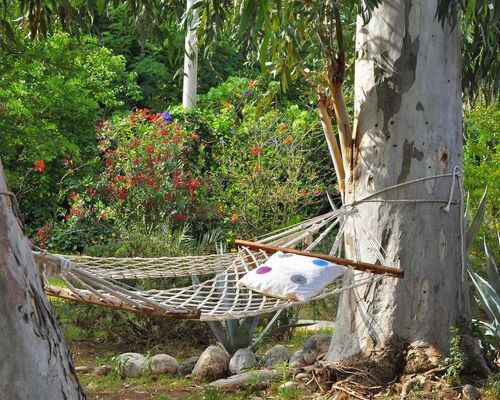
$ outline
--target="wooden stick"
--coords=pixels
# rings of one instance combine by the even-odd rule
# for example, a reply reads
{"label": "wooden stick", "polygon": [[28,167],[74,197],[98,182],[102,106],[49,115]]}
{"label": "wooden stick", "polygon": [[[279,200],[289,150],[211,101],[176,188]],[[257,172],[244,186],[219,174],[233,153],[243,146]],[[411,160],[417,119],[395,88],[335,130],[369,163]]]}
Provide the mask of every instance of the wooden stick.
{"label": "wooden stick", "polygon": [[114,296],[110,296],[105,300],[93,294],[89,293],[85,296],[79,296],[68,289],[50,286],[46,286],[45,289],[46,294],[50,296],[62,298],[66,300],[77,301],[95,305],[103,306],[124,311],[129,311],[135,313],[161,317],[172,320],[187,319],[200,319],[201,311],[197,309],[175,313],[170,313],[158,307],[153,309],[148,306],[141,308],[135,307],[132,305],[124,302]]}
{"label": "wooden stick", "polygon": [[319,253],[309,252],[299,250],[290,248],[285,248],[247,241],[241,240],[236,240],[235,243],[237,246],[246,247],[250,249],[258,250],[260,249],[270,253],[274,253],[280,251],[284,253],[290,253],[305,256],[317,258],[365,272],[370,272],[376,274],[387,274],[399,278],[404,278],[404,271],[398,268],[388,267],[346,259],[336,257]]}

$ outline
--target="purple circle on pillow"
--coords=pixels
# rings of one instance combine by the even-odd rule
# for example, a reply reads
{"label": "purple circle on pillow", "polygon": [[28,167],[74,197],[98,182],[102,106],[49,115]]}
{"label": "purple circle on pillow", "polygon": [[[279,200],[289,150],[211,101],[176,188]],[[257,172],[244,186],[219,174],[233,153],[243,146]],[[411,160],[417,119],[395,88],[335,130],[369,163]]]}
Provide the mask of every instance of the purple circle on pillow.
{"label": "purple circle on pillow", "polygon": [[266,266],[262,266],[260,267],[256,270],[257,275],[258,274],[264,274],[269,272],[273,269],[270,267]]}

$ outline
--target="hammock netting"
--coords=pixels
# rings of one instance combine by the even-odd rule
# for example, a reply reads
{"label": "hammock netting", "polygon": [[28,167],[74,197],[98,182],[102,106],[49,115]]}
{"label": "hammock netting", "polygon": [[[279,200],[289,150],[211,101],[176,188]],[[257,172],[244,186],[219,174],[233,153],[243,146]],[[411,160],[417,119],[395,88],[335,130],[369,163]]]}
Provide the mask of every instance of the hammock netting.
{"label": "hammock netting", "polygon": [[[270,255],[268,251],[241,247],[234,253],[199,256],[147,258],[110,258],[68,255],[54,255],[34,251],[34,257],[44,272],[46,292],[50,295],[141,313],[175,319],[197,319],[205,321],[235,319],[267,313],[304,303],[267,296],[247,289],[237,287],[236,282],[245,274],[266,261]],[[286,248],[300,247],[309,252],[320,244],[325,248],[326,237],[330,240],[328,255],[340,256],[342,252],[343,234],[348,223],[355,232],[355,261],[359,261],[359,238],[370,247],[377,264],[386,265],[385,255],[379,243],[365,228],[354,207],[344,207],[257,239],[257,243]],[[322,293],[307,301],[321,299],[336,293],[383,279],[386,275],[360,272],[353,269],[324,289]],[[192,277],[192,284],[184,287],[161,290],[142,290],[128,284],[128,280],[137,280],[179,277]],[[65,287],[55,287],[50,285],[46,279],[54,275],[61,279]],[[199,277],[207,278],[200,282]]]}

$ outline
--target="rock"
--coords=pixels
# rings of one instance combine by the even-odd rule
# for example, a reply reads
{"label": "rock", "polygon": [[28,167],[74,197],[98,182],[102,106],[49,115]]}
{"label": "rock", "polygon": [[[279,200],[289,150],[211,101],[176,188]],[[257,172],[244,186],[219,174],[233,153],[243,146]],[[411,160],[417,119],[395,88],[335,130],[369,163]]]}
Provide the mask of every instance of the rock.
{"label": "rock", "polygon": [[79,367],[75,367],[75,371],[80,374],[86,374],[90,373],[91,369],[91,367],[87,366],[77,366]]}
{"label": "rock", "polygon": [[104,376],[109,374],[113,369],[111,365],[109,365],[105,364],[107,365],[98,366],[94,368],[93,373],[95,375],[100,376]]}
{"label": "rock", "polygon": [[257,359],[255,354],[251,350],[247,348],[243,348],[238,350],[231,358],[229,362],[229,370],[231,374],[240,374],[254,367],[257,363]]}
{"label": "rock", "polygon": [[225,351],[219,347],[215,346],[209,346],[200,356],[191,374],[191,378],[198,380],[214,380],[226,377],[228,370],[229,357]]}
{"label": "rock", "polygon": [[295,377],[296,380],[303,381],[308,381],[310,379],[310,375],[306,373],[298,373]]}
{"label": "rock", "polygon": [[175,375],[179,369],[179,365],[176,359],[166,354],[157,354],[152,357],[149,361],[149,367],[152,374],[162,374]]}
{"label": "rock", "polygon": [[279,384],[278,390],[288,390],[293,391],[297,390],[298,386],[298,385],[296,382],[292,381],[287,381],[280,385]]}
{"label": "rock", "polygon": [[294,352],[291,356],[288,363],[289,367],[294,368],[299,368],[306,365],[304,359],[303,354],[303,350],[299,350],[299,351]]}
{"label": "rock", "polygon": [[281,345],[276,345],[268,350],[264,355],[260,361],[261,365],[265,368],[271,368],[280,363],[287,361],[289,357],[288,352],[285,346]]}
{"label": "rock", "polygon": [[186,376],[192,373],[193,370],[199,358],[198,356],[193,356],[181,363],[179,366],[177,374],[180,376]]}
{"label": "rock", "polygon": [[477,400],[481,397],[479,392],[474,386],[467,384],[462,387],[462,395],[463,393],[465,399],[468,400]]}
{"label": "rock", "polygon": [[318,334],[312,336],[308,338],[304,345],[303,352],[303,358],[306,365],[312,365],[317,360],[319,356],[327,352],[329,348],[331,340],[330,336],[323,334]]}
{"label": "rock", "polygon": [[275,375],[275,372],[271,370],[259,370],[257,371],[250,371],[240,374],[232,376],[226,379],[221,379],[210,383],[210,387],[211,386],[217,387],[223,389],[246,389],[250,386],[256,389],[261,389],[269,386]]}
{"label": "rock", "polygon": [[120,375],[123,377],[135,377],[140,376],[147,372],[147,362],[146,357],[138,353],[125,353],[117,356],[118,363],[120,367]]}

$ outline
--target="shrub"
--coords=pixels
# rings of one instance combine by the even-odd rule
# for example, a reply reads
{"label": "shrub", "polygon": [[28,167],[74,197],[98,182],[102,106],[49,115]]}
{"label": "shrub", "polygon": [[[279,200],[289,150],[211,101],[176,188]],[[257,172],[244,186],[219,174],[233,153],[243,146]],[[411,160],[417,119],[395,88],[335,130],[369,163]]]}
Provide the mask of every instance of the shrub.
{"label": "shrub", "polygon": [[19,49],[2,49],[0,60],[0,105],[0,146],[9,186],[17,195],[29,226],[36,228],[55,215],[60,199],[58,194],[79,183],[94,170],[89,162],[96,154],[94,128],[100,115],[121,106],[123,96],[137,97],[139,88],[134,84],[135,75],[126,72],[123,57],[115,56],[107,49],[99,47],[95,39],[84,37],[79,41],[62,34],[54,34],[43,42],[24,41]]}
{"label": "shrub", "polygon": [[210,91],[200,101],[211,119],[215,138],[211,153],[216,164],[213,170],[213,184],[217,204],[216,208],[230,234],[251,237],[294,223],[316,212],[324,205],[325,196],[320,196],[327,190],[333,191],[332,172],[321,128],[316,115],[293,104],[278,110],[265,104],[266,98],[263,93],[269,88],[260,88],[255,81],[232,77],[224,84]]}

